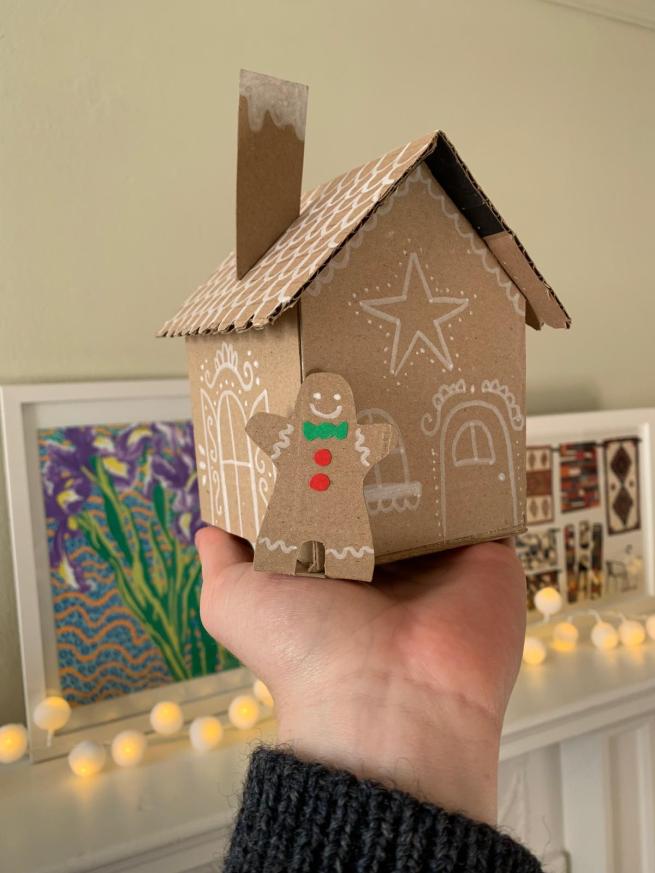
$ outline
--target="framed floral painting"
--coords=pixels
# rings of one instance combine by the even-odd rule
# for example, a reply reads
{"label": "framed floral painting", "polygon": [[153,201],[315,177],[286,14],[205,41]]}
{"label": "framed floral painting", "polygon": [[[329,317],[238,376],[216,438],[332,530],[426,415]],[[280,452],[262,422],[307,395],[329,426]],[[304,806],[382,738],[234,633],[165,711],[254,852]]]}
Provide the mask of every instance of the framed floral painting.
{"label": "framed floral painting", "polygon": [[248,672],[204,630],[199,615],[200,567],[193,542],[200,520],[188,387],[184,380],[20,386],[2,388],[4,439],[28,722],[35,704],[49,693],[61,694],[72,706],[71,722],[49,742],[36,725],[29,724],[32,754],[35,760],[66,753],[80,733],[101,740],[116,733],[118,720],[127,726],[145,728],[150,707],[160,699],[174,699],[182,705],[186,717],[221,711],[235,690],[251,681]]}

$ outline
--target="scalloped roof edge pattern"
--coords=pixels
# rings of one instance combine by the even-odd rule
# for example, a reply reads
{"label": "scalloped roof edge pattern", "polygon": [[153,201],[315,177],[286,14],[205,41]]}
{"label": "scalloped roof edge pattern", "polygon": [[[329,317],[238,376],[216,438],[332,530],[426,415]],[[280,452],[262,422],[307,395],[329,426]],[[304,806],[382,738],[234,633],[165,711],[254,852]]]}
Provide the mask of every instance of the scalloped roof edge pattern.
{"label": "scalloped roof edge pattern", "polygon": [[570,318],[549,285],[545,281],[519,241],[484,194],[443,132],[437,131],[392,150],[379,158],[320,185],[303,197],[299,216],[242,279],[237,279],[234,252],[230,253],[208,279],[192,293],[178,312],[163,325],[157,336],[183,336],[218,334],[265,327],[294,305],[304,290],[406,176],[423,160],[462,213],[473,226],[526,298],[526,322],[538,329],[545,324],[555,327],[570,327]]}

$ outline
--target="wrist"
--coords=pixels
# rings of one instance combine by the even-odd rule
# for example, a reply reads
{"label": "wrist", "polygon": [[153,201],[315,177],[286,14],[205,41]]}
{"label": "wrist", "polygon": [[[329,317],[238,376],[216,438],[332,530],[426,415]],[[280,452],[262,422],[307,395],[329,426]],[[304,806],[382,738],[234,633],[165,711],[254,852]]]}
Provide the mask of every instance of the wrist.
{"label": "wrist", "polygon": [[391,681],[378,682],[369,680],[359,682],[359,687],[340,691],[338,695],[304,699],[300,707],[284,701],[278,701],[278,736],[280,742],[290,747],[297,757],[354,773],[359,778],[374,780],[389,788],[396,788],[452,812],[459,812],[471,818],[493,824],[496,818],[498,754],[500,735],[500,722],[460,695],[446,694]]}

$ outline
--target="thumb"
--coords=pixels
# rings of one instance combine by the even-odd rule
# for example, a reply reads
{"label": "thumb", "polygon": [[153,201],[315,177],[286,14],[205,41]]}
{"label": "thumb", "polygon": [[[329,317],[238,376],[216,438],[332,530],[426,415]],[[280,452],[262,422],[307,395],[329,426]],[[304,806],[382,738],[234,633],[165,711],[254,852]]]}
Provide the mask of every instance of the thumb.
{"label": "thumb", "polygon": [[258,663],[262,655],[262,638],[266,636],[266,624],[270,617],[275,579],[267,574],[254,571],[252,565],[252,550],[248,543],[218,528],[206,527],[199,531],[195,539],[201,563],[203,582],[200,601],[201,620],[207,632],[259,675]]}
{"label": "thumb", "polygon": [[222,571],[235,564],[252,561],[252,550],[246,541],[215,527],[207,526],[199,530],[195,537],[195,543],[202,566],[203,575],[219,575]]}
{"label": "thumb", "polygon": [[206,528],[198,533],[196,540],[202,564],[203,582],[201,597],[201,617],[206,630],[265,682],[274,692],[279,685],[279,676],[287,674],[291,664],[299,665],[331,624],[326,618],[343,598],[335,597],[343,586],[343,595],[352,598],[352,583],[332,581],[327,585],[310,578],[270,574],[253,570],[250,548],[242,541],[216,528]]}

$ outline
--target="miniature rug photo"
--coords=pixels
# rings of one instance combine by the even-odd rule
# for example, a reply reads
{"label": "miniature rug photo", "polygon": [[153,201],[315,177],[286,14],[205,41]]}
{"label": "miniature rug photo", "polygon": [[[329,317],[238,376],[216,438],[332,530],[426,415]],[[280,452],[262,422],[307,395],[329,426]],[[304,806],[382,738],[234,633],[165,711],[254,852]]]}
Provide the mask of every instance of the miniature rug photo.
{"label": "miniature rug photo", "polygon": [[[528,531],[517,536],[517,551],[526,572],[529,611],[534,608],[534,596],[541,588],[553,586],[559,589],[567,606],[639,596],[647,591],[645,569],[647,546],[641,526],[642,508],[641,469],[642,439],[636,431],[620,437],[609,438],[599,428],[596,438],[574,442],[566,440],[566,434],[548,444],[528,445],[526,453]],[[579,414],[580,423],[584,422],[586,414]]]}

